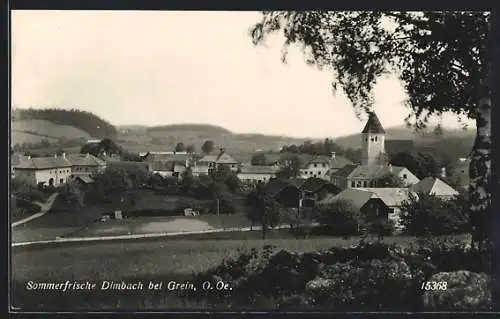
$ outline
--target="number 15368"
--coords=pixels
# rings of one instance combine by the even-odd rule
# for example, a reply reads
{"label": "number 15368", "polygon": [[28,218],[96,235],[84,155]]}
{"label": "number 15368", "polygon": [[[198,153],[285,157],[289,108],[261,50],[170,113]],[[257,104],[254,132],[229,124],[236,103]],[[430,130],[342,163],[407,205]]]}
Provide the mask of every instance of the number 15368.
{"label": "number 15368", "polygon": [[422,283],[421,288],[423,290],[431,291],[442,290],[446,290],[447,288],[447,282],[445,281],[426,281]]}

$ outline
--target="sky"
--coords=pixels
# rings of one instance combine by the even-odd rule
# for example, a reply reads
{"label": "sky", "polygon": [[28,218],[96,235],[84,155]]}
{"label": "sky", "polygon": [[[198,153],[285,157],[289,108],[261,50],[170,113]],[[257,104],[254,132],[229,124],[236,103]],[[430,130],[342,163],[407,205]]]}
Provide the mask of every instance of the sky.
{"label": "sky", "polygon": [[[305,65],[301,50],[291,50],[287,65],[281,62],[281,45],[284,39],[279,36],[270,37],[263,46],[253,46],[248,32],[252,25],[260,20],[260,12],[148,11],[13,11],[11,18],[11,99],[13,107],[58,108],[75,108],[91,112],[116,125],[162,125],[178,123],[203,123],[221,126],[235,133],[255,133],[304,137],[336,137],[360,132],[364,123],[357,118],[350,102],[342,93],[332,94],[330,73]],[[379,80],[375,89],[375,110],[384,127],[402,125],[409,111],[403,104],[406,97],[403,89],[397,79],[389,76]],[[454,115],[444,115],[443,126],[459,127]]]}

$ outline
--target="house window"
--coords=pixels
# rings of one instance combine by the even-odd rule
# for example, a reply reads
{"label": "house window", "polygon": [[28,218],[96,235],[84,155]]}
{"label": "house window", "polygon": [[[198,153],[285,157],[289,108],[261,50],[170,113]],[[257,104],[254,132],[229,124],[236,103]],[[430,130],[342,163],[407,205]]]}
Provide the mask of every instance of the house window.
{"label": "house window", "polygon": [[323,162],[322,167],[326,167],[326,164],[324,163]]}
{"label": "house window", "polygon": [[364,181],[363,184],[365,188],[368,187],[368,182],[366,181]]}
{"label": "house window", "polygon": [[375,135],[375,141],[379,140],[378,139],[377,135],[376,137]]}
{"label": "house window", "polygon": [[315,175],[314,173],[313,177],[317,177],[316,173]]}
{"label": "house window", "polygon": [[371,141],[374,142],[374,138],[372,136]]}
{"label": "house window", "polygon": [[317,165],[318,164],[314,163],[314,167],[317,167]]}
{"label": "house window", "polygon": [[403,174],[403,178],[406,179],[407,179],[407,174]]}
{"label": "house window", "polygon": [[62,179],[60,179],[60,184],[64,183],[64,180]]}
{"label": "house window", "polygon": [[361,185],[361,181],[357,181],[357,187],[361,187],[362,183]]}
{"label": "house window", "polygon": [[369,141],[368,140],[367,136],[365,139],[365,142]]}
{"label": "house window", "polygon": [[312,175],[313,173],[313,171],[310,171],[309,174]]}
{"label": "house window", "polygon": [[352,181],[351,183],[351,187],[355,187],[355,181]]}

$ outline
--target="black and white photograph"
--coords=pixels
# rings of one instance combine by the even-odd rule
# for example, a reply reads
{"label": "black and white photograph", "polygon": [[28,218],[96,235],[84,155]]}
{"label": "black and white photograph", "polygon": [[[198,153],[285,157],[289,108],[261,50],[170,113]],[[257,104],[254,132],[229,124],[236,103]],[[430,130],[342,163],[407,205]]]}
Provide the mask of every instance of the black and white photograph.
{"label": "black and white photograph", "polygon": [[10,312],[153,311],[301,311],[368,312],[491,311],[491,298],[491,112],[492,14],[484,11],[274,11],[16,10],[10,11],[10,187],[9,194],[10,276]]}

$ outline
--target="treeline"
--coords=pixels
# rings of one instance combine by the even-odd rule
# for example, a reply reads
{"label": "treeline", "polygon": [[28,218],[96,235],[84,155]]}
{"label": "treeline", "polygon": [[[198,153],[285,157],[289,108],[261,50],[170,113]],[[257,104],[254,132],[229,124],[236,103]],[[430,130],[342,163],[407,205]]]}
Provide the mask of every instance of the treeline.
{"label": "treeline", "polygon": [[119,155],[122,160],[127,161],[134,161],[138,162],[142,160],[138,154],[129,152],[109,138],[104,138],[98,143],[88,143],[82,146],[80,150],[80,154],[89,154],[93,155],[97,157],[101,155],[105,152],[108,155]]}
{"label": "treeline", "polygon": [[41,120],[46,120],[56,124],[72,126],[86,132],[91,136],[97,138],[107,137],[114,138],[117,134],[116,128],[111,124],[94,114],[90,112],[73,109],[59,109],[55,108],[47,109],[36,109],[30,108],[28,109],[17,109],[12,112],[12,120],[30,120],[34,119]]}
{"label": "treeline", "polygon": [[306,141],[302,144],[298,145],[295,144],[283,146],[280,152],[283,153],[302,154],[319,155],[330,156],[333,151],[338,155],[342,155],[350,160],[355,163],[361,162],[361,150],[357,149],[349,148],[345,149],[331,140],[327,138],[323,141],[314,143],[311,141]]}
{"label": "treeline", "polygon": [[38,142],[31,143],[27,142],[21,143],[17,143],[12,146],[13,151],[18,152],[26,152],[34,150],[40,150],[54,148],[54,149],[59,148],[71,148],[80,146],[86,143],[87,139],[83,138],[68,139],[63,137],[56,142],[51,142],[47,139],[43,139]]}

